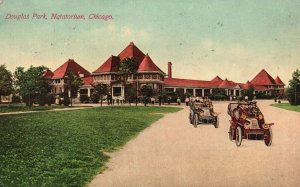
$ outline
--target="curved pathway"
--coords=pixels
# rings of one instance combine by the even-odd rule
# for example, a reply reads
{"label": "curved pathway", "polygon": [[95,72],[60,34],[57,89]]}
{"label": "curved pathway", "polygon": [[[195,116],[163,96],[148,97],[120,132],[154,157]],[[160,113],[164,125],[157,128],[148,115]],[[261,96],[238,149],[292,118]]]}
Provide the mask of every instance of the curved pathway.
{"label": "curved pathway", "polygon": [[237,148],[234,142],[230,142],[228,138],[229,118],[227,114],[227,102],[214,103],[216,113],[221,111],[220,118],[220,126],[217,130],[211,125],[205,125],[195,128],[187,122],[188,108],[176,113],[168,114],[163,118],[148,128],[127,144],[120,150],[112,154],[106,170],[95,177],[89,186],[231,186],[298,186],[300,174],[300,113],[277,108],[269,106],[272,101],[258,101],[258,104],[263,112],[267,122],[274,122],[273,130],[274,136],[272,147],[266,147],[262,141],[252,141],[246,140],[242,142],[242,146]]}

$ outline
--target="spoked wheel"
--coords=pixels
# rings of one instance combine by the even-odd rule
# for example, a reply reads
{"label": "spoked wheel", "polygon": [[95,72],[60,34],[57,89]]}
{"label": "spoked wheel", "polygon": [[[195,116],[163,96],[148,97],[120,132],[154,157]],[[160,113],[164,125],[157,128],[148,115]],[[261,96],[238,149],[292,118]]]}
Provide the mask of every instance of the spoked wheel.
{"label": "spoked wheel", "polygon": [[214,127],[217,128],[219,127],[219,117],[218,116],[214,117],[217,118],[215,120]]}
{"label": "spoked wheel", "polygon": [[240,126],[239,125],[236,129],[236,137],[235,142],[236,140],[236,146],[240,147],[239,146],[241,145],[242,141],[242,130]]}
{"label": "spoked wheel", "polygon": [[193,124],[192,113],[190,113],[189,116],[189,120],[190,124]]}
{"label": "spoked wheel", "polygon": [[194,115],[193,124],[195,128],[197,128],[198,122],[198,118],[199,118],[197,114]]}
{"label": "spoked wheel", "polygon": [[273,136],[271,126],[269,129],[265,134],[264,141],[266,146],[271,146],[272,142],[272,140]]}
{"label": "spoked wheel", "polygon": [[229,140],[232,141],[233,140],[233,136],[232,129],[233,128],[229,127],[229,131],[228,132],[229,136]]}

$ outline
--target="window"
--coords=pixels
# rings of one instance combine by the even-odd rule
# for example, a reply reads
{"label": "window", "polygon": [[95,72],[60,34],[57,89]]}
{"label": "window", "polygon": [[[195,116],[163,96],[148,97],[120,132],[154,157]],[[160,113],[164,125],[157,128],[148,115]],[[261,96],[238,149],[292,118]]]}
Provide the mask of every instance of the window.
{"label": "window", "polygon": [[113,87],[113,96],[121,96],[121,87]]}
{"label": "window", "polygon": [[138,79],[143,79],[143,75],[141,73],[139,76],[138,74]]}
{"label": "window", "polygon": [[145,79],[150,79],[150,75],[149,74],[145,74],[144,78],[145,76]]}
{"label": "window", "polygon": [[157,74],[153,74],[152,77],[152,79],[157,79]]}
{"label": "window", "polygon": [[80,89],[80,95],[87,95],[88,94],[88,90],[86,89]]}

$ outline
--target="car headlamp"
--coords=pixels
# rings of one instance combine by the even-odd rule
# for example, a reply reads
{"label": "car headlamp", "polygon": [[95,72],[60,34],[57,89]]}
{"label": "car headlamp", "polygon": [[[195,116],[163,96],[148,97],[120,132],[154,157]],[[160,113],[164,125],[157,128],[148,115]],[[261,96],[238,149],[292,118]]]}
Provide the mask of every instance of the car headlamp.
{"label": "car headlamp", "polygon": [[269,129],[269,124],[264,124],[261,126],[265,129]]}
{"label": "car headlamp", "polygon": [[244,126],[245,129],[250,129],[250,124],[249,123],[245,123]]}

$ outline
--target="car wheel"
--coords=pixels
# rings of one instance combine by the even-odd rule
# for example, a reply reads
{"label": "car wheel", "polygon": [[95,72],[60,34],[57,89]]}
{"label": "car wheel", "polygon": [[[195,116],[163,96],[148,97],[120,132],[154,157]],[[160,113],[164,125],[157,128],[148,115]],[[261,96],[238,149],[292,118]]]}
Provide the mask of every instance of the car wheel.
{"label": "car wheel", "polygon": [[265,133],[265,136],[264,141],[266,146],[271,146],[272,142],[272,140],[273,136],[271,126],[268,131],[268,132]]}
{"label": "car wheel", "polygon": [[229,133],[228,131],[229,136],[229,140],[232,141],[233,139],[233,134],[232,129],[233,128],[229,127]]}
{"label": "car wheel", "polygon": [[189,115],[189,120],[190,124],[193,124],[193,120],[191,112]]}
{"label": "car wheel", "polygon": [[219,126],[219,118],[220,117],[216,116],[215,123],[214,124],[215,128],[218,128]]}
{"label": "car wheel", "polygon": [[195,128],[197,128],[198,122],[198,118],[199,118],[197,114],[194,115],[193,124]]}
{"label": "car wheel", "polygon": [[235,142],[236,140],[236,146],[240,147],[239,146],[241,145],[242,141],[242,130],[240,126],[239,125],[236,129],[236,137]]}

